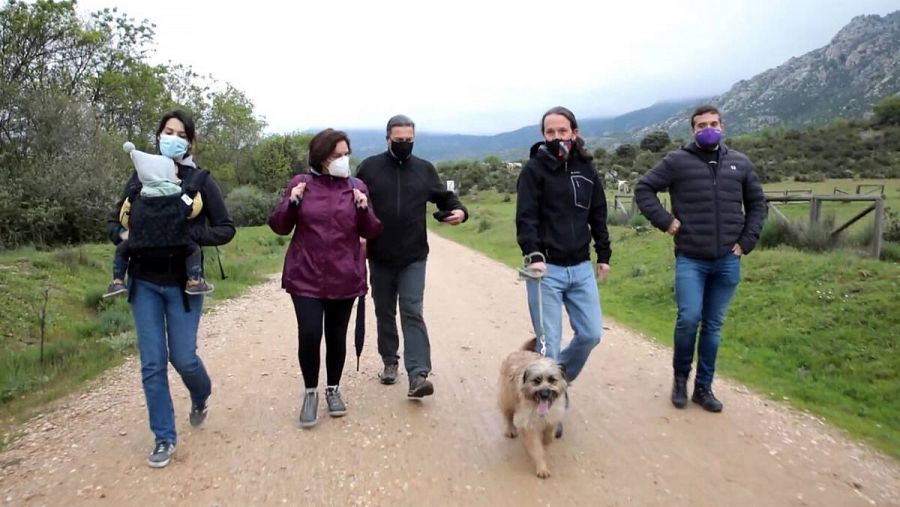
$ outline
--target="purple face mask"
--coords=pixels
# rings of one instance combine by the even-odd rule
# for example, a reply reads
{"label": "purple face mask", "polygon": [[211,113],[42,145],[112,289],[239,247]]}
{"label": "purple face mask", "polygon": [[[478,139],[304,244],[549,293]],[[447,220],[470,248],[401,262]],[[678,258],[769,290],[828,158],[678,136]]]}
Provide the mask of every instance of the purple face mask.
{"label": "purple face mask", "polygon": [[711,150],[716,148],[719,144],[721,140],[722,134],[721,130],[710,127],[708,127],[701,130],[695,134],[695,140],[697,145],[702,149]]}

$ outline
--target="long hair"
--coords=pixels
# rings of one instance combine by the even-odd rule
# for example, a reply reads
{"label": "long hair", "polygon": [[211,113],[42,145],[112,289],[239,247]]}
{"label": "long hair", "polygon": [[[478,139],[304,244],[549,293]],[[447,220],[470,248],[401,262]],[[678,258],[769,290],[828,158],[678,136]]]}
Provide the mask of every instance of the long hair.
{"label": "long hair", "polygon": [[[578,125],[574,113],[565,107],[557,106],[548,110],[542,117],[541,124],[540,126],[542,135],[544,130],[544,123],[547,116],[554,114],[563,116],[569,121],[570,127],[573,131],[578,128]],[[573,151],[580,160],[584,162],[591,161],[593,157],[586,148],[584,139],[580,136],[576,135],[573,147]]]}

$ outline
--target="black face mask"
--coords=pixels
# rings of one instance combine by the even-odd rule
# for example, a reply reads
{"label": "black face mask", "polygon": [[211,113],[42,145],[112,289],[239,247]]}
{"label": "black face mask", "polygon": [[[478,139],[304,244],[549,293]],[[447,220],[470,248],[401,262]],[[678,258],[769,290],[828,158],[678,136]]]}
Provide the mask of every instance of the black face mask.
{"label": "black face mask", "polygon": [[410,157],[413,150],[413,141],[390,141],[390,150],[393,155],[398,159],[402,161],[406,161]]}
{"label": "black face mask", "polygon": [[574,144],[573,140],[564,141],[559,139],[555,139],[550,141],[545,141],[545,144],[549,153],[561,160],[567,160],[573,148]]}

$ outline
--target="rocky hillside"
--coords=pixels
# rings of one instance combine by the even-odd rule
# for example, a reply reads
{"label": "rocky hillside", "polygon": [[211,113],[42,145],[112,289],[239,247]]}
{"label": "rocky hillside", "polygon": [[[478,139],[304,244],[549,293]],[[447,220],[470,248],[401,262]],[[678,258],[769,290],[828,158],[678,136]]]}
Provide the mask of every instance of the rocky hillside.
{"label": "rocky hillside", "polygon": [[[752,132],[773,125],[800,126],[840,117],[857,117],[866,113],[881,99],[900,92],[900,10],[885,16],[871,15],[856,17],[837,34],[828,45],[801,56],[792,58],[780,66],[764,72],[750,79],[738,82],[727,92],[715,98],[711,101],[723,110],[730,133]],[[658,124],[634,131],[638,137],[652,130],[663,129],[676,136],[685,134],[685,118],[690,110],[685,110]]]}

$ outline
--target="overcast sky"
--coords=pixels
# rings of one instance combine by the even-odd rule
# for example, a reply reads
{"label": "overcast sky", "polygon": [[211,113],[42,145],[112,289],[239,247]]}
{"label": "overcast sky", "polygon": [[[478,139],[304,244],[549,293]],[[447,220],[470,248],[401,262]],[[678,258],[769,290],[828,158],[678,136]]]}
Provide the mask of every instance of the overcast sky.
{"label": "overcast sky", "polygon": [[272,133],[323,127],[348,128],[383,127],[388,117],[400,111],[413,117],[421,131],[495,134],[538,122],[543,111],[555,105],[567,105],[580,117],[616,115],[663,100],[708,96],[726,91],[732,84],[828,43],[837,31],[858,14],[886,14],[900,7],[897,0],[824,1],[820,0],[715,0],[547,1],[454,0],[445,2],[358,0],[297,2],[260,0],[237,2],[203,0],[79,0],[79,8],[85,12],[113,6],[139,20],[145,18],[156,24],[155,62],[175,61],[233,84],[247,94]]}

